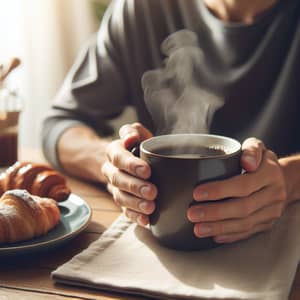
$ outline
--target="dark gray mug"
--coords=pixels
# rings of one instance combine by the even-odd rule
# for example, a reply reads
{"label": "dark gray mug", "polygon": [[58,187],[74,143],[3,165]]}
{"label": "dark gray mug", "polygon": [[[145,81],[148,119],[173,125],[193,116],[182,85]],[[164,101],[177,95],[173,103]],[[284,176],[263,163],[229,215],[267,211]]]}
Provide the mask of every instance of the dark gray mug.
{"label": "dark gray mug", "polygon": [[241,153],[241,144],[234,139],[222,136],[202,134],[171,134],[167,135],[157,136],[144,141],[140,144],[140,157],[147,162],[151,166],[152,174],[150,180],[158,187],[158,195],[156,201],[156,208],[154,212],[150,217],[150,227],[153,234],[161,244],[173,249],[182,250],[199,250],[212,248],[218,245],[210,238],[197,238],[193,232],[193,225],[187,218],[187,209],[196,202],[193,199],[193,190],[199,184],[209,181],[224,179],[241,173],[240,159]]}

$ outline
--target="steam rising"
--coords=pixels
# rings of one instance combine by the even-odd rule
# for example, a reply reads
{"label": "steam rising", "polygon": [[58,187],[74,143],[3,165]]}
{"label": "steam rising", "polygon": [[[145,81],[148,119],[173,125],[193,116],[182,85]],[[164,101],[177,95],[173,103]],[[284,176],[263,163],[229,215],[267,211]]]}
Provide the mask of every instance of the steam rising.
{"label": "steam rising", "polygon": [[204,56],[198,44],[198,39],[195,33],[187,30],[182,30],[171,35],[162,43],[162,51],[167,57],[164,68],[149,71],[145,73],[142,79],[146,106],[157,128],[156,134],[179,133],[208,133],[210,128],[213,116],[217,109],[223,106],[224,101],[215,95],[205,90],[201,86],[201,64],[203,64]]}

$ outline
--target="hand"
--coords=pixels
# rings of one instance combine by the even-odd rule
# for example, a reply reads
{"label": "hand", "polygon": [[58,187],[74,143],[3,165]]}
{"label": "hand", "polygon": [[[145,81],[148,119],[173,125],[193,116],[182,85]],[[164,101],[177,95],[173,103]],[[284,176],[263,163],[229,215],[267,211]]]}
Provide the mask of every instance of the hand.
{"label": "hand", "polygon": [[151,174],[150,166],[144,161],[136,157],[128,150],[142,141],[151,137],[152,133],[139,123],[135,123],[131,125],[124,125],[119,131],[120,139],[114,141],[109,144],[106,151],[107,155],[107,161],[103,164],[102,171],[108,182],[107,188],[112,194],[115,202],[119,205],[125,208],[125,213],[128,218],[140,225],[144,226],[149,223],[149,219],[148,215],[154,211],[155,207],[154,200],[157,194],[157,188],[151,183],[147,181]]}
{"label": "hand", "polygon": [[[245,239],[256,233],[271,229],[277,219],[281,217],[285,209],[287,201],[287,194],[286,185],[283,173],[277,157],[273,152],[265,148],[264,144],[260,141],[254,138],[249,138],[243,143],[242,150],[241,165],[245,173],[225,180],[212,182],[203,184],[196,187],[193,193],[194,199],[199,203],[189,208],[187,214],[189,220],[195,224],[194,229],[194,234],[198,237],[204,237],[211,236],[216,242],[227,243],[239,240]],[[201,204],[202,201],[215,201],[206,203]],[[230,199],[223,201],[217,201],[226,198]]]}

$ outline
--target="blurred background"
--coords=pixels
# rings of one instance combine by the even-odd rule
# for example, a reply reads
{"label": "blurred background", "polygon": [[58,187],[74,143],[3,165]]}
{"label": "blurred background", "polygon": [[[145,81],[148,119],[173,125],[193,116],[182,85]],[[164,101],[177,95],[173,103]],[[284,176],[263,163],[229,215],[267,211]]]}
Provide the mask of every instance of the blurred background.
{"label": "blurred background", "polygon": [[21,59],[22,64],[9,75],[4,83],[11,89],[16,91],[23,101],[24,107],[20,121],[20,131],[19,142],[21,146],[32,147],[40,146],[40,138],[41,122],[54,96],[61,85],[66,74],[71,66],[83,43],[98,29],[101,19],[109,0],[0,0],[0,36],[1,40],[0,55],[0,64],[15,55]]}

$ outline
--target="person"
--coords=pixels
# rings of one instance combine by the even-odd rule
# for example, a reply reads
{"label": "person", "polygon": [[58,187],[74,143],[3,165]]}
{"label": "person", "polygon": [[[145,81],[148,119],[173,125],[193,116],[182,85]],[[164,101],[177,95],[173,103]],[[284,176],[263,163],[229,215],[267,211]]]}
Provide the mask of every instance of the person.
{"label": "person", "polygon": [[[105,184],[113,196],[114,201],[125,209],[127,217],[143,226],[149,224],[149,215],[155,210],[155,200],[159,192],[156,186],[149,181],[151,169],[145,162],[129,152],[133,146],[157,133],[154,115],[149,112],[145,100],[145,91],[142,86],[142,78],[149,71],[163,69],[170,53],[162,46],[173,37],[186,31],[195,35],[202,54],[201,63],[197,62],[198,85],[222,99],[223,104],[215,108],[208,132],[232,137],[242,141],[241,165],[245,172],[229,179],[202,184],[194,188],[193,197],[197,203],[188,209],[187,217],[194,224],[194,232],[197,237],[212,237],[217,243],[228,243],[248,238],[257,233],[271,229],[284,213],[287,207],[300,198],[300,139],[298,135],[300,108],[300,2],[291,0],[162,0],[114,0],[109,6],[96,37],[88,41],[68,75],[43,124],[43,148],[46,157],[54,166],[81,178]],[[122,126],[119,132],[120,138],[111,141],[105,137],[110,130],[109,121],[119,115],[129,105],[136,109],[139,122]],[[189,42],[183,38],[182,45],[172,44],[172,52],[181,47],[189,50]],[[185,109],[189,106],[184,104],[179,112],[181,119],[185,117]],[[180,76],[180,60],[177,64]],[[226,197],[228,201],[217,201]]]}

